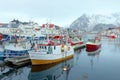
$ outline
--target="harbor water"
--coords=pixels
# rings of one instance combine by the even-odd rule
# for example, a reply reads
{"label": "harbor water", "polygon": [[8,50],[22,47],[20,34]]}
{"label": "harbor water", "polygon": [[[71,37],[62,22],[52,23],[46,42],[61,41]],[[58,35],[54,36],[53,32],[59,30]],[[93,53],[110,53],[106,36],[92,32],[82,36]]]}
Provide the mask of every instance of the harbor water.
{"label": "harbor water", "polygon": [[98,53],[97,51],[96,53],[91,55],[86,52],[86,48],[78,49],[74,52],[74,56],[73,58],[63,62],[59,63],[52,64],[50,65],[34,66],[30,65],[19,68],[11,68],[6,66],[6,71],[2,73],[1,71],[0,74],[0,80],[120,80],[120,60],[120,39],[112,39],[104,37],[104,38],[101,39],[102,44],[101,49]]}

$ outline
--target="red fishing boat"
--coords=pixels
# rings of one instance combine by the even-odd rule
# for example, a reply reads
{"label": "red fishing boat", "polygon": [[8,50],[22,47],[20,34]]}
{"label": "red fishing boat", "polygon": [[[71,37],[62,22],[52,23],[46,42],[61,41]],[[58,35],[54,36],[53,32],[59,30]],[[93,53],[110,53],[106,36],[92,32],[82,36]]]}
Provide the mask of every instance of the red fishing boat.
{"label": "red fishing boat", "polygon": [[114,38],[112,39],[116,38],[116,35],[112,34],[107,37],[112,38]]}
{"label": "red fishing boat", "polygon": [[86,44],[86,51],[89,52],[95,52],[99,51],[101,47],[101,43],[99,38],[94,38],[96,39],[90,39]]}
{"label": "red fishing boat", "polygon": [[109,38],[113,38],[111,39],[117,38],[117,35],[114,33],[111,33],[107,34],[108,39]]}

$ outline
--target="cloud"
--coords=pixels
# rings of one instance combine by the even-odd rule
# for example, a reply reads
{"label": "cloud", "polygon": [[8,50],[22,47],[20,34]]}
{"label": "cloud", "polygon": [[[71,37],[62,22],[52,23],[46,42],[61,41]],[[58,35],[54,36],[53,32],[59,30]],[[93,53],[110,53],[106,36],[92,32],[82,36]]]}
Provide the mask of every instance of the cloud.
{"label": "cloud", "polygon": [[10,21],[14,19],[18,19],[22,21],[28,21],[29,18],[30,20],[30,16],[28,14],[15,12],[1,12],[0,14],[0,18],[2,22],[6,22]]}
{"label": "cloud", "polygon": [[79,17],[84,13],[88,14],[89,13],[93,14],[94,13],[107,13],[105,14],[112,12],[118,11],[120,7],[119,5],[120,1],[118,0],[109,0],[111,1],[105,0],[91,0],[89,4],[88,0],[1,0],[0,9],[0,21],[4,22],[8,21],[6,22],[10,21],[15,18],[15,19],[19,19],[25,21],[26,21],[32,18],[36,21],[40,23],[44,23],[47,22],[47,19],[51,19],[51,22],[64,26],[63,25],[69,24],[73,21]]}

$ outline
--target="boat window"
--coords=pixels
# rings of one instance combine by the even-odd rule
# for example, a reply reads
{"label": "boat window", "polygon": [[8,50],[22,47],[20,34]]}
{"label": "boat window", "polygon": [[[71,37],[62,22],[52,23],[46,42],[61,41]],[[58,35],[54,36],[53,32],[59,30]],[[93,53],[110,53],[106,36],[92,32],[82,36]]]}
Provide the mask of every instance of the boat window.
{"label": "boat window", "polygon": [[41,46],[40,47],[41,49]]}
{"label": "boat window", "polygon": [[52,46],[48,46],[48,51],[51,55],[53,53],[52,48]]}
{"label": "boat window", "polygon": [[47,49],[45,45],[45,51]]}
{"label": "boat window", "polygon": [[81,36],[79,39],[82,40]]}
{"label": "boat window", "polygon": [[56,48],[56,46],[54,46],[54,51]]}

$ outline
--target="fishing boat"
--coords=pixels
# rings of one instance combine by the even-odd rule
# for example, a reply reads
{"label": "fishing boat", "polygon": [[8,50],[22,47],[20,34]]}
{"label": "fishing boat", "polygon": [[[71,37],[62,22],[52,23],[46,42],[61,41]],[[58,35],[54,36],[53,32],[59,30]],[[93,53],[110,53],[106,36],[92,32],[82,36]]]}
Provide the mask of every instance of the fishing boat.
{"label": "fishing boat", "polygon": [[27,22],[25,23],[20,23],[20,25],[19,26],[15,28],[11,26],[8,28],[8,32],[10,32],[6,34],[10,36],[8,36],[8,42],[7,40],[4,44],[4,56],[7,57],[28,57],[29,56],[28,51],[31,50],[31,43],[32,45],[31,40],[34,35],[40,34],[38,33],[39,32],[34,29],[36,29],[37,28],[37,29],[38,30],[38,28],[39,27],[34,27],[37,26],[39,26],[32,22]]}
{"label": "fishing boat", "polygon": [[24,57],[28,55],[28,50],[30,50],[30,46],[31,46],[29,42],[23,41],[19,39],[18,38],[16,42],[16,39],[15,42],[11,42],[13,43],[9,42],[5,44],[4,45],[4,57]]}
{"label": "fishing boat", "polygon": [[[44,36],[43,40],[40,41],[40,40],[36,43],[35,41],[34,45],[34,49],[30,51],[29,52],[30,57],[32,64],[33,65],[37,65],[50,64],[63,61],[73,57],[74,51],[73,47],[68,43],[66,37],[64,37],[61,33],[61,35],[59,34],[53,34],[54,33],[57,31],[55,30],[53,30],[51,29],[56,27],[54,25],[52,26],[48,24],[47,24],[42,27],[46,28],[44,27],[46,26],[49,31],[49,27],[52,31],[52,34],[51,33],[50,33],[46,31],[48,30],[44,31],[49,34],[44,34],[47,36]],[[58,31],[59,33],[59,30],[57,30]]]}
{"label": "fishing boat", "polygon": [[74,49],[77,49],[85,46],[84,40],[83,40],[81,35],[80,35],[78,31],[76,31],[68,29],[67,33],[68,31],[68,34],[69,38],[68,36],[68,41],[71,45],[71,47],[72,45]]}
{"label": "fishing boat", "polygon": [[112,38],[113,39],[117,37],[118,36],[114,33],[109,33],[111,34],[107,35],[108,38]]}
{"label": "fishing boat", "polygon": [[68,41],[74,49],[77,49],[85,46],[85,45],[84,41],[80,38],[76,37],[74,38],[69,38]]}
{"label": "fishing boat", "polygon": [[86,51],[90,53],[93,53],[99,51],[101,48],[101,43],[99,38],[94,38],[96,39],[89,39],[87,43],[86,44]]}
{"label": "fishing boat", "polygon": [[32,65],[39,65],[46,64],[50,64],[63,61],[73,57],[74,50],[73,47],[68,44],[62,43],[64,44],[59,43],[55,43],[52,41],[51,41],[46,44],[35,44],[34,49],[36,50],[33,50],[29,51],[30,58],[32,63]]}
{"label": "fishing boat", "polygon": [[7,40],[8,42],[8,35],[3,35],[5,34],[0,33],[0,57],[3,58],[4,56],[4,45],[6,42]]}

